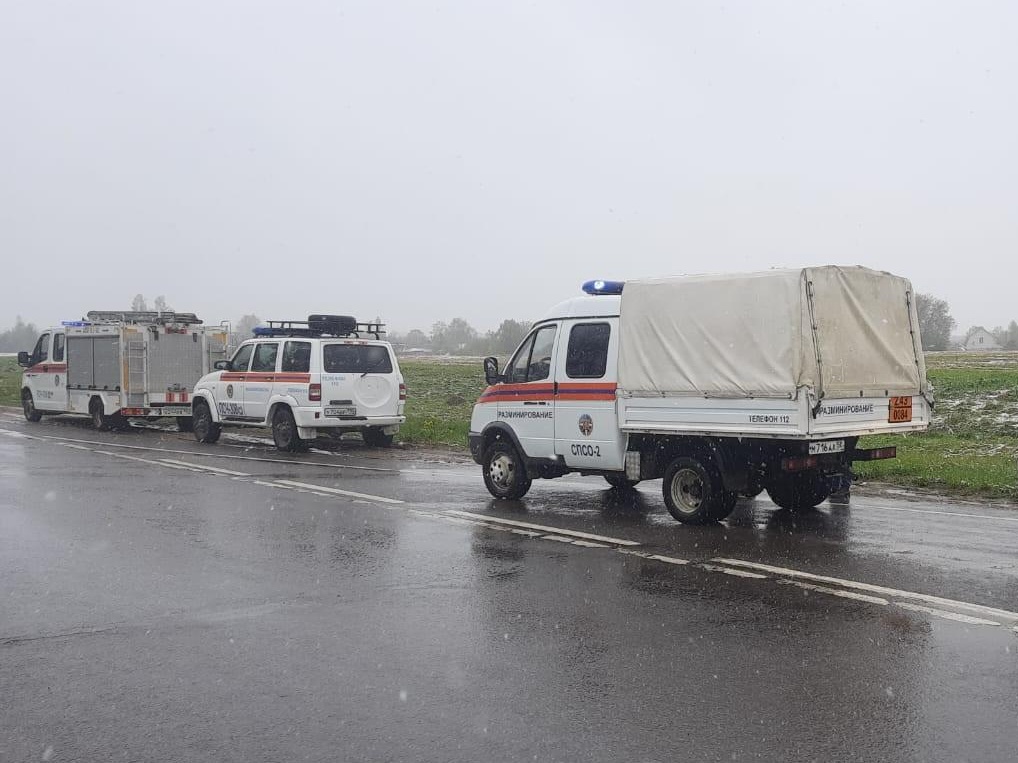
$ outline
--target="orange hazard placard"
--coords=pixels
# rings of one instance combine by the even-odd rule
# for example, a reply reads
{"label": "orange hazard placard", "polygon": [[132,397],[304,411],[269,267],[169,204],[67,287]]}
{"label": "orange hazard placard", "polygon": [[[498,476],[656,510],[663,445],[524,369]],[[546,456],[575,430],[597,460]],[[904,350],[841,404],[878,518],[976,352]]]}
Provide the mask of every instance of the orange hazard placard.
{"label": "orange hazard placard", "polygon": [[910,395],[903,397],[891,397],[889,403],[889,412],[888,419],[889,423],[902,423],[911,422],[913,417],[913,399]]}

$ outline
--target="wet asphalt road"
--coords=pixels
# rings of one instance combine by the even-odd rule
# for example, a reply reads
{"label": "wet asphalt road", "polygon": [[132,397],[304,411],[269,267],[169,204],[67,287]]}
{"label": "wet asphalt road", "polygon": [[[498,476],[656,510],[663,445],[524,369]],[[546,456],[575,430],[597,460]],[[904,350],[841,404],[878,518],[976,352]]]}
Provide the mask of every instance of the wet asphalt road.
{"label": "wet asphalt road", "polygon": [[1012,761],[1018,755],[1018,510],[873,494],[796,519],[762,498],[742,503],[728,523],[706,528],[680,527],[664,510],[658,481],[623,496],[591,477],[538,482],[521,503],[490,502],[476,466],[435,455],[370,450],[355,442],[300,456],[279,455],[258,436],[201,448],[188,435],[150,430],[98,434],[81,420],[58,418],[30,426],[7,408],[0,420],[0,761],[395,761],[574,761],[775,760]]}

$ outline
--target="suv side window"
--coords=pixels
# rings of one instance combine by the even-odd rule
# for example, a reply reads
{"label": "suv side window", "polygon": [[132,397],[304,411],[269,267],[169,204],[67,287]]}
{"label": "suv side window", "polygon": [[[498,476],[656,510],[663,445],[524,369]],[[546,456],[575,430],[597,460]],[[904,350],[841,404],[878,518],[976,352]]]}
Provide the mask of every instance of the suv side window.
{"label": "suv side window", "polygon": [[591,323],[589,324],[577,324],[571,329],[566,358],[566,375],[570,378],[601,378],[605,375],[610,334],[610,325],[606,323]]}
{"label": "suv side window", "polygon": [[506,381],[510,383],[518,383],[539,381],[550,377],[551,359],[557,325],[550,325],[542,327],[533,333],[519,349],[507,368],[505,374]]}
{"label": "suv side window", "polygon": [[251,367],[251,372],[271,372],[275,371],[276,361],[279,346],[278,343],[261,343],[256,346]]}
{"label": "suv side window", "polygon": [[307,373],[310,369],[311,343],[300,341],[287,341],[284,345],[282,360],[281,371],[286,372],[292,372]]}
{"label": "suv side window", "polygon": [[52,358],[53,362],[64,362],[65,345],[65,335],[62,333],[58,333],[54,335]]}
{"label": "suv side window", "polygon": [[34,363],[42,362],[48,360],[50,334],[46,333],[39,337],[39,339],[32,354],[32,359]]}
{"label": "suv side window", "polygon": [[248,370],[248,366],[254,345],[249,345],[251,344],[240,347],[231,360],[232,370],[242,372]]}

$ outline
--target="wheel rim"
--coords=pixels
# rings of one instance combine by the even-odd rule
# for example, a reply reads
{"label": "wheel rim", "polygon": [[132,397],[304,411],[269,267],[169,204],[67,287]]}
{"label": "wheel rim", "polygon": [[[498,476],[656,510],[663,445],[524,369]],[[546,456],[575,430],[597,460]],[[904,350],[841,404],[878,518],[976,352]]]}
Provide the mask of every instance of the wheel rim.
{"label": "wheel rim", "polygon": [[699,510],[705,500],[705,484],[700,474],[691,468],[683,468],[676,473],[671,483],[671,495],[673,502],[680,512],[688,514],[694,513]]}
{"label": "wheel rim", "polygon": [[501,488],[505,488],[512,484],[516,466],[513,459],[506,454],[502,453],[491,460],[489,467],[489,475],[493,484]]}

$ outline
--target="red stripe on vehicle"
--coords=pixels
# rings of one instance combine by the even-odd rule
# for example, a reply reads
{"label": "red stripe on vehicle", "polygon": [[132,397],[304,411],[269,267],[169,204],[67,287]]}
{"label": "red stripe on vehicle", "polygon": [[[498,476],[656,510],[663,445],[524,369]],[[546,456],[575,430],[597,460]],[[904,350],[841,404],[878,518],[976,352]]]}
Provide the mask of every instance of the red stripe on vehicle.
{"label": "red stripe on vehicle", "polygon": [[42,362],[26,369],[25,372],[38,373],[65,373],[67,367],[66,363],[50,363]]}

